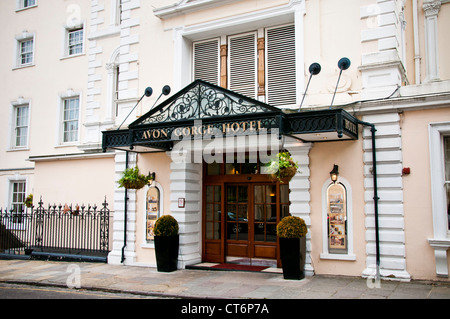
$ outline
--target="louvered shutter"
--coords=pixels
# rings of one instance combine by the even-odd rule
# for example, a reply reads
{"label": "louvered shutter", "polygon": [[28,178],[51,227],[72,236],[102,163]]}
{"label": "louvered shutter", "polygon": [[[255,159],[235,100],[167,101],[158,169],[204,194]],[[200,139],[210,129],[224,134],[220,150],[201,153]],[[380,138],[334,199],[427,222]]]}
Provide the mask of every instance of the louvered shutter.
{"label": "louvered shutter", "polygon": [[215,39],[213,40],[206,41],[195,43],[193,44],[194,48],[194,80],[200,79],[216,85],[218,85],[219,81],[219,39]]}
{"label": "louvered shutter", "polygon": [[288,26],[268,29],[266,38],[267,48],[266,46],[267,54],[267,103],[275,106],[284,105],[296,104],[296,76],[295,53],[295,30],[293,24]]}
{"label": "louvered shutter", "polygon": [[240,93],[251,98],[256,98],[257,86],[256,73],[257,75],[257,56],[256,33],[251,33],[247,34],[229,37],[229,53],[228,57],[229,59],[228,64],[229,68],[228,77],[228,88],[233,91]]}

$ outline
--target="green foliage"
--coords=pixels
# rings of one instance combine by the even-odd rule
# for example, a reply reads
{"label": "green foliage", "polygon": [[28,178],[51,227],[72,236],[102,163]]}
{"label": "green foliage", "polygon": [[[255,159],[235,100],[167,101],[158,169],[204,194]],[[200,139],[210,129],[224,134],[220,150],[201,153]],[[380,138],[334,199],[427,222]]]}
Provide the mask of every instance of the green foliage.
{"label": "green foliage", "polygon": [[306,236],[308,230],[306,224],[304,220],[298,217],[294,216],[288,216],[283,218],[277,226],[277,236],[284,238],[298,238]]}
{"label": "green foliage", "polygon": [[179,228],[177,220],[172,216],[170,215],[162,215],[156,222],[154,226],[154,235],[157,236],[173,236],[178,234]]}
{"label": "green foliage", "polygon": [[26,198],[24,202],[24,204],[27,205],[25,206],[29,208],[33,206],[33,194],[29,194]]}
{"label": "green foliage", "polygon": [[275,178],[281,182],[285,179],[289,180],[297,173],[298,169],[298,163],[293,160],[290,153],[288,151],[284,151],[277,154],[275,159],[271,160],[267,165],[267,172],[271,174]]}
{"label": "green foliage", "polygon": [[151,181],[151,180],[150,176],[145,176],[144,174],[140,174],[138,167],[133,168],[129,168],[124,171],[122,177],[118,182],[119,183],[119,187],[123,187],[129,189],[139,189],[143,187]]}

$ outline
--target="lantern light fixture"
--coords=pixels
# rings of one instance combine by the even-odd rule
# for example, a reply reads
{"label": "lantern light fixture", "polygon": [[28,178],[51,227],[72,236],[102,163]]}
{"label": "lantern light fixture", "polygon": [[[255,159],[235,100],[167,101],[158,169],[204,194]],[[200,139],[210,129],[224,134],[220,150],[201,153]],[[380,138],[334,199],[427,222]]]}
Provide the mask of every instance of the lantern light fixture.
{"label": "lantern light fixture", "polygon": [[335,165],[334,163],[333,169],[330,173],[330,177],[332,182],[335,183],[338,179],[339,173],[338,169],[338,165]]}

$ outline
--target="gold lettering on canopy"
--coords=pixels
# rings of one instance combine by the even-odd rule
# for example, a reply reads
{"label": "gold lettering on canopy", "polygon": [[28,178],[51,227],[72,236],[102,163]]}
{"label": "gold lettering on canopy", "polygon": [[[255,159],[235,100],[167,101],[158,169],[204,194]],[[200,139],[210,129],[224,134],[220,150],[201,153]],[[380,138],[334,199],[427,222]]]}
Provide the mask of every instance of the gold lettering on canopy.
{"label": "gold lettering on canopy", "polygon": [[[173,129],[172,134],[173,137],[188,136],[194,137],[203,136],[214,135],[214,133],[220,132],[225,135],[230,134],[255,133],[266,129],[261,120],[253,120],[251,121],[240,121],[224,123],[216,127],[210,124],[206,125],[198,125],[182,127],[177,127]],[[170,140],[170,128],[157,128],[155,129],[151,129],[145,130],[142,134],[142,140]]]}

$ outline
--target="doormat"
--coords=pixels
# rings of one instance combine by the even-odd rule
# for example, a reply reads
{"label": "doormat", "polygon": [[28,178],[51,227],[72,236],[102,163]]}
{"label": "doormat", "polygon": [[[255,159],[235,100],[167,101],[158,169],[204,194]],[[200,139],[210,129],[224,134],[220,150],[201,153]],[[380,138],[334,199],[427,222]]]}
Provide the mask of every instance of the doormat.
{"label": "doormat", "polygon": [[269,268],[268,266],[256,266],[239,264],[225,263],[221,264],[220,264],[212,266],[211,268],[220,269],[230,270],[241,271],[249,271],[258,272],[263,270]]}

